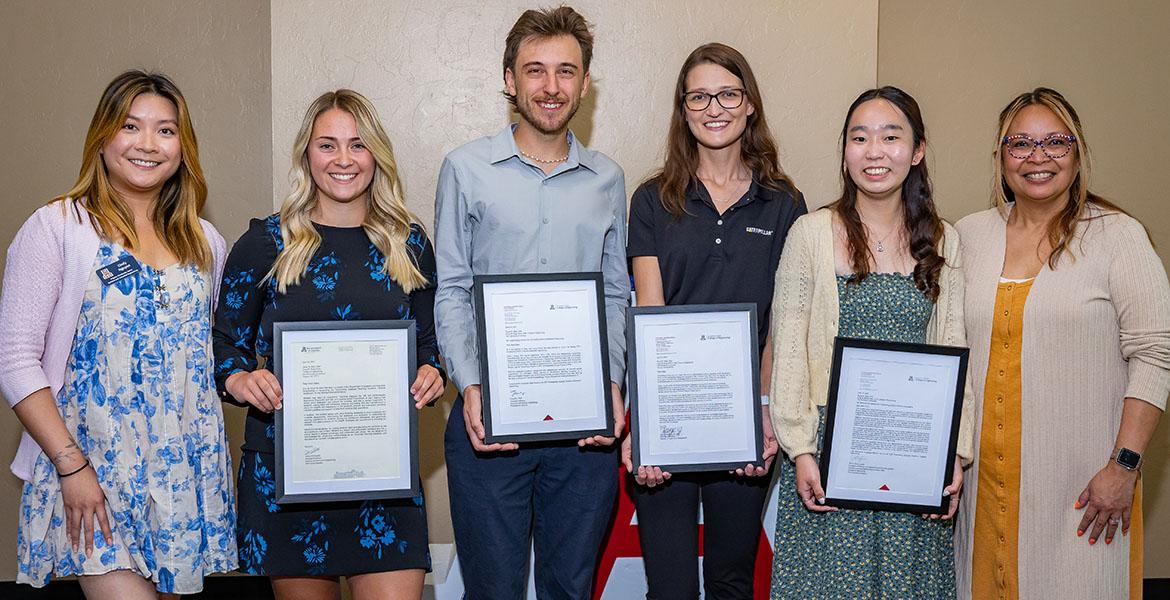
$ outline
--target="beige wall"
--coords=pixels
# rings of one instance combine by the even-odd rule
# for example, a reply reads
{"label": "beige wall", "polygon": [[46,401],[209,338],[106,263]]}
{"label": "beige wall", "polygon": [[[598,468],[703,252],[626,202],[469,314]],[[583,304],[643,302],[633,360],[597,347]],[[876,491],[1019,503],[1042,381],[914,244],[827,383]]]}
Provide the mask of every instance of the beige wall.
{"label": "beige wall", "polygon": [[[878,82],[902,85],[922,102],[932,140],[932,167],[943,213],[952,220],[986,205],[995,114],[1014,93],[1043,82],[1065,91],[1082,113],[1098,159],[1096,188],[1130,209],[1149,226],[1166,260],[1170,241],[1170,212],[1160,210],[1148,179],[1163,143],[1137,145],[1136,139],[1170,139],[1170,126],[1154,105],[1170,91],[1170,58],[1154,37],[1156,25],[1170,22],[1170,8],[1155,0],[1125,3],[1125,10],[1093,0],[971,3],[958,0],[884,0],[863,0],[742,1],[715,10],[710,3],[691,0],[631,4],[590,0],[573,4],[597,26],[592,92],[572,126],[587,144],[610,155],[625,168],[629,191],[659,163],[673,80],[686,53],[701,42],[722,41],[741,49],[756,69],[785,165],[814,207],[828,203],[838,192],[836,137],[845,108],[858,92]],[[211,193],[207,214],[231,243],[245,229],[248,218],[270,211],[287,190],[288,149],[306,104],[323,90],[347,85],[374,98],[397,149],[410,207],[429,225],[433,217],[433,191],[441,156],[465,141],[497,131],[511,118],[500,91],[500,57],[505,32],[528,1],[482,3],[462,0],[426,5],[404,0],[351,2],[340,12],[335,2],[279,0],[127,3],[116,0],[82,2],[0,2],[0,109],[9,143],[0,148],[0,208],[10,218],[0,221],[0,245],[6,245],[27,213],[73,183],[86,126],[104,84],[123,67],[161,68],[175,78],[191,104]],[[1148,521],[1147,576],[1170,578],[1170,480],[1167,476],[1167,425],[1163,423],[1146,469]],[[451,540],[440,436],[450,400],[422,415],[422,461],[434,542]],[[0,580],[13,578],[18,481],[0,474]],[[20,427],[10,413],[0,413],[0,457],[11,457]],[[239,445],[242,413],[229,411],[233,445]],[[1030,40],[1021,49],[1006,43],[1015,35]]]}
{"label": "beige wall", "polygon": [[[269,64],[269,4],[265,1],[207,0],[197,3],[169,0],[138,4],[112,0],[85,3],[66,0],[33,2],[0,2],[0,104],[5,142],[0,148],[0,215],[0,245],[5,249],[22,222],[34,209],[73,185],[80,163],[82,143],[98,99],[108,81],[126,68],[145,68],[169,73],[184,93],[191,110],[210,191],[205,215],[231,243],[246,227],[248,217],[267,212],[272,194]],[[10,410],[2,410],[0,420],[0,580],[14,580],[16,524],[21,482],[6,470],[18,443],[20,426]],[[242,433],[242,413],[231,409],[227,416],[235,446]]]}
{"label": "beige wall", "polygon": [[[1170,55],[1165,46],[1165,26],[1170,23],[1170,3],[1154,0],[1115,2],[1052,0],[1021,2],[1010,0],[883,0],[880,5],[878,83],[902,86],[920,101],[931,141],[931,167],[940,208],[952,220],[988,206],[991,175],[990,154],[995,143],[998,112],[1017,94],[1042,84],[1060,90],[1078,110],[1094,154],[1094,177],[1091,188],[1130,211],[1148,226],[1164,263],[1170,262],[1170,212],[1154,175],[1163,171],[1170,123],[1165,114],[1165,100],[1170,94]],[[1147,454],[1145,469],[1146,547],[1145,576],[1170,578],[1170,426],[1164,418]]]}
{"label": "beige wall", "polygon": [[[813,205],[825,204],[837,190],[836,137],[844,111],[856,93],[873,85],[876,68],[877,1],[778,2],[771,0],[737,3],[734,10],[720,9],[705,1],[628,3],[587,0],[571,3],[596,26],[591,91],[571,127],[589,146],[613,157],[626,171],[628,193],[660,163],[677,70],[692,48],[709,41],[723,41],[744,52],[762,84],[768,116],[781,147],[782,161]],[[309,101],[330,88],[352,87],[374,100],[395,146],[410,208],[429,226],[433,220],[434,191],[439,164],[447,152],[471,139],[495,133],[510,121],[509,109],[502,90],[501,58],[505,34],[530,1],[483,2],[460,0],[425,6],[411,1],[355,1],[339,12],[334,1],[273,1],[272,8],[273,171],[276,175],[275,202],[287,191],[290,146]],[[452,541],[441,436],[452,399],[450,393],[440,407],[422,413],[420,453],[433,543]]]}

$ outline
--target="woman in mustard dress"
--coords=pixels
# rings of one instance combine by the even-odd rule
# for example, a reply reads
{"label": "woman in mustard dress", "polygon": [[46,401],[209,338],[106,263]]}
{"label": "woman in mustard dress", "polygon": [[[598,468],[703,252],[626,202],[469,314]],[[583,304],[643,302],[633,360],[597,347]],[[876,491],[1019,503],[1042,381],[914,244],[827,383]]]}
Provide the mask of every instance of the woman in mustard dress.
{"label": "woman in mustard dress", "polygon": [[975,384],[976,414],[980,416],[977,463],[969,478],[956,543],[960,598],[1140,598],[1142,585],[1140,460],[1170,394],[1170,284],[1143,226],[1118,207],[1088,191],[1089,152],[1078,116],[1066,99],[1054,90],[1041,88],[1016,97],[1001,113],[995,156],[995,207],[960,220],[966,283],[966,319],[971,345],[970,371]]}

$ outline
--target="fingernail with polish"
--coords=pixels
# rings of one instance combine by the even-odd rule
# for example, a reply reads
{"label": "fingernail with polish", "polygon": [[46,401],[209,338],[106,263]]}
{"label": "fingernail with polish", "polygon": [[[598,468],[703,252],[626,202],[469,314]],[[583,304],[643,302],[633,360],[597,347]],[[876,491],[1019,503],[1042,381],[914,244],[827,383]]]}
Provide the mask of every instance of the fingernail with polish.
{"label": "fingernail with polish", "polygon": [[1107,545],[1111,544],[1112,540],[1112,538],[1106,538],[1105,542]]}
{"label": "fingernail with polish", "polygon": [[1078,537],[1082,537],[1084,533],[1084,530],[1078,529],[1077,531],[1077,535]]}
{"label": "fingernail with polish", "polygon": [[1090,538],[1089,540],[1089,544],[1093,546],[1096,542],[1096,538]]}

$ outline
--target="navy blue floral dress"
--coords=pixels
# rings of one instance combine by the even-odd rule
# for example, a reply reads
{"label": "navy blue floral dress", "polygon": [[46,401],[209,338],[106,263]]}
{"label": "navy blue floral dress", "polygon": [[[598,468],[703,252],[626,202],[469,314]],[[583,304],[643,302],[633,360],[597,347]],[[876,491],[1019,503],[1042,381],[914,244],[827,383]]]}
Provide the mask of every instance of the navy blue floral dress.
{"label": "navy blue floral dress", "polygon": [[[428,286],[408,294],[382,271],[384,258],[360,227],[340,228],[314,224],[322,240],[301,282],[279,295],[274,282],[262,282],[283,246],[278,215],[252,220],[249,230],[236,242],[227,260],[213,334],[217,385],[225,400],[232,401],[223,384],[232,373],[257,369],[259,356],[267,366],[272,356],[272,323],[287,321],[414,319],[417,324],[417,354],[419,362],[440,368],[434,325],[435,260],[432,246],[421,227],[414,226],[406,245],[421,272],[430,279]],[[238,541],[240,570],[251,574],[275,576],[325,576],[412,569],[430,569],[425,508],[421,494],[413,499],[277,505],[275,501],[274,431],[273,417],[252,407],[248,412],[238,485],[239,504]]]}

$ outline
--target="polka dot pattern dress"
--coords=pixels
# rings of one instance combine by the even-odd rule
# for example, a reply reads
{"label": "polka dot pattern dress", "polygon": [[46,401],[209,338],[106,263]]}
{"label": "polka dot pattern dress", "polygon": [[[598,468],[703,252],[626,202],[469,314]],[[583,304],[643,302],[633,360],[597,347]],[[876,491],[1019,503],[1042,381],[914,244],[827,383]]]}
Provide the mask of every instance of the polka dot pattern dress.
{"label": "polka dot pattern dress", "polygon": [[[778,491],[781,495],[778,512],[771,596],[772,600],[795,599],[922,599],[943,600],[955,598],[952,521],[925,520],[918,514],[843,509],[832,513],[814,513],[807,510],[795,492],[795,470],[792,461],[783,461]],[[848,284],[848,276],[837,276],[840,308],[839,336],[923,344],[934,304],[916,288],[910,276],[876,272],[858,284]],[[825,417],[823,406],[817,446],[821,446]]]}

